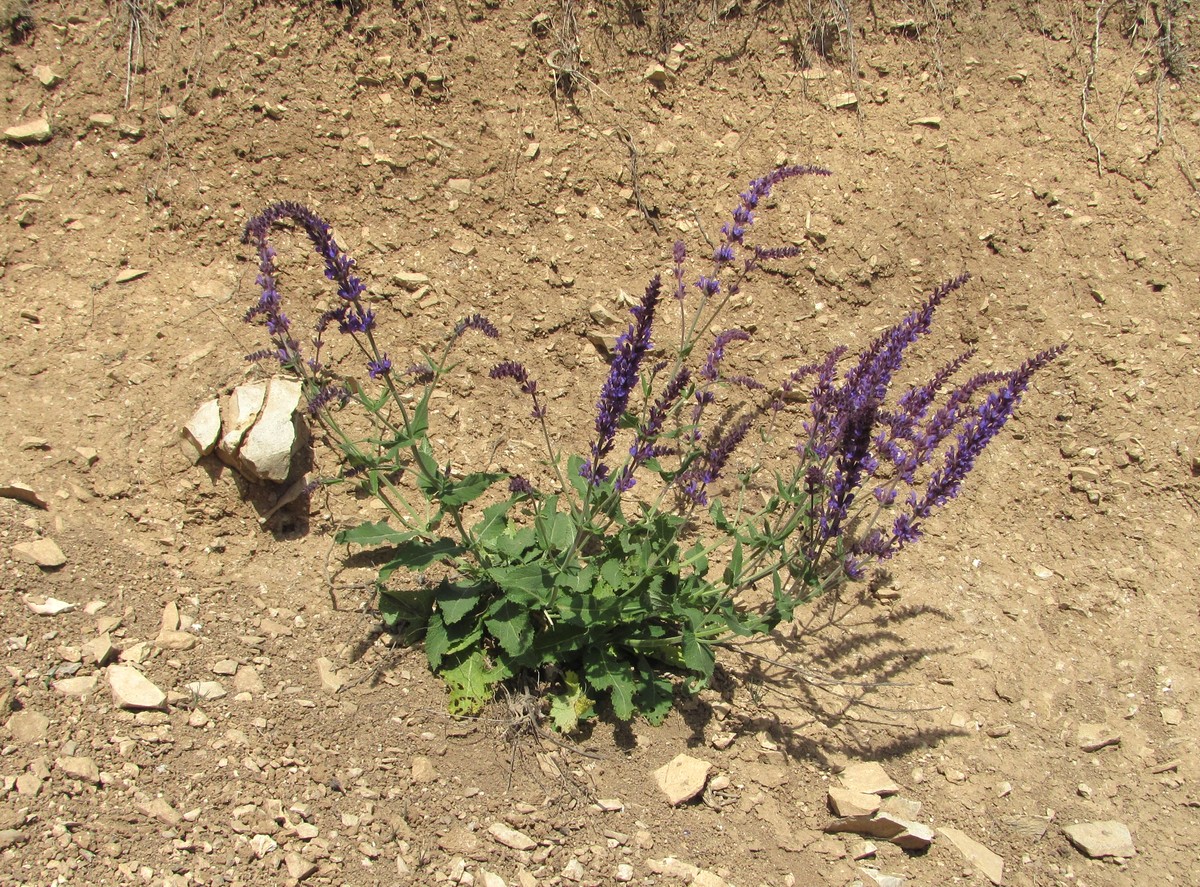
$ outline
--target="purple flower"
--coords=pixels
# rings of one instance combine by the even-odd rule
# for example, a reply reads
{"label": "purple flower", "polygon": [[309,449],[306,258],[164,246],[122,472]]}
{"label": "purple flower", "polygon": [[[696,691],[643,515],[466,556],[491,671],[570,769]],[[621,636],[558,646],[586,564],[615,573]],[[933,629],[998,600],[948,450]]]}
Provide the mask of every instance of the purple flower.
{"label": "purple flower", "polygon": [[370,360],[367,365],[370,378],[375,379],[390,373],[392,367],[392,363],[385,353],[379,360]]}
{"label": "purple flower", "polygon": [[508,486],[510,494],[519,495],[531,496],[535,495],[535,491],[529,480],[522,476],[515,475],[510,477]]}
{"label": "purple flower", "polygon": [[308,405],[308,413],[314,416],[329,406],[332,402],[337,401],[339,405],[343,406],[350,400],[350,393],[345,387],[338,385],[329,385],[321,388],[316,394],[309,398]]}
{"label": "purple flower", "polygon": [[678,404],[691,381],[690,372],[686,366],[680,368],[678,372],[669,382],[652,405],[643,424],[638,429],[636,439],[630,450],[630,458],[623,468],[616,483],[617,490],[624,492],[634,485],[634,472],[647,461],[667,454],[671,448],[658,446],[655,442],[661,432],[667,416]]}
{"label": "purple flower", "polygon": [[719,478],[729,458],[753,426],[753,414],[747,413],[729,422],[721,421],[709,435],[706,447],[697,464],[687,470],[679,479],[684,495],[698,505],[705,505],[708,501],[706,488]]}
{"label": "purple flower", "polygon": [[703,367],[700,372],[701,378],[707,381],[715,381],[719,374],[719,366],[724,357],[725,348],[731,343],[737,341],[749,341],[751,337],[744,331],[736,328],[724,331],[717,335],[708,353]]}
{"label": "purple flower", "polygon": [[685,275],[684,264],[686,257],[686,247],[682,240],[678,240],[674,243],[673,252],[673,271],[676,282],[675,299],[681,302],[685,299],[685,286],[684,279]]}
{"label": "purple flower", "polygon": [[533,401],[532,417],[541,420],[545,415],[545,407],[540,404],[538,396],[538,388],[536,380],[532,379],[523,365],[515,361],[507,360],[493,367],[489,374],[491,379],[510,379],[518,383],[521,391],[529,395]]}
{"label": "purple flower", "polygon": [[720,291],[720,282],[718,279],[702,275],[696,281],[695,285],[706,297],[714,295]]}
{"label": "purple flower", "polygon": [[638,381],[641,364],[651,348],[651,334],[655,313],[661,292],[661,277],[656,274],[652,279],[640,303],[631,309],[634,320],[616,342],[614,359],[597,404],[597,415],[595,420],[596,438],[592,446],[590,459],[585,462],[579,473],[596,486],[608,477],[608,470],[603,461],[611,451],[618,426],[627,408],[630,394]]}
{"label": "purple flower", "polygon": [[453,334],[456,339],[469,329],[474,330],[492,339],[496,339],[500,336],[497,329],[483,314],[475,313],[458,322]]}
{"label": "purple flower", "polygon": [[426,383],[430,382],[434,379],[435,375],[433,368],[426,363],[412,365],[404,371],[405,375],[411,376],[414,382],[419,383]]}

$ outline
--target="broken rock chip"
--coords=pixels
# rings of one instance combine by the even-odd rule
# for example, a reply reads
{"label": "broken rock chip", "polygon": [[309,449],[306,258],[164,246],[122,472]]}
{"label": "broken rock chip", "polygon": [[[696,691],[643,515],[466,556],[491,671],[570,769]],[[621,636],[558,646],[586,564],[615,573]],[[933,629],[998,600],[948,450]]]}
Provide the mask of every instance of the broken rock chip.
{"label": "broken rock chip", "polygon": [[30,744],[42,741],[46,738],[50,721],[48,717],[38,712],[26,709],[11,716],[6,725],[12,738],[16,742],[24,744]]}
{"label": "broken rock chip", "polygon": [[92,758],[79,756],[64,756],[56,759],[55,767],[70,778],[77,779],[95,785],[100,784],[100,775],[98,766]]}
{"label": "broken rock chip", "polygon": [[14,558],[27,563],[34,564],[45,569],[53,569],[64,565],[67,559],[59,546],[52,539],[44,538],[29,542],[19,543],[11,547]]}
{"label": "broken rock chip", "polygon": [[290,473],[294,452],[299,439],[294,414],[299,403],[302,391],[300,383],[291,379],[273,378],[268,384],[263,405],[256,421],[245,437],[237,454],[238,467],[253,479],[280,482],[285,481]]}
{"label": "broken rock chip", "polygon": [[489,834],[499,843],[514,850],[523,851],[529,851],[537,848],[537,842],[525,834],[499,822],[493,822],[488,829]]}
{"label": "broken rock chip", "polygon": [[221,412],[223,434],[217,446],[217,455],[226,463],[236,467],[236,455],[244,437],[257,419],[265,401],[267,382],[257,382],[238,386],[224,403]]}
{"label": "broken rock chip", "polygon": [[1118,821],[1097,821],[1064,826],[1064,832],[1072,844],[1090,858],[1102,858],[1106,857],[1131,858],[1136,854],[1129,828],[1123,823]]}
{"label": "broken rock chip", "polygon": [[883,796],[895,794],[900,791],[900,786],[889,777],[881,765],[875,762],[865,762],[847,766],[840,776],[842,782],[845,788],[853,792]]}
{"label": "broken rock chip", "polygon": [[951,827],[941,827],[938,831],[957,848],[967,861],[983,874],[995,885],[1002,884],[1004,865],[1004,860],[996,854],[958,829]]}
{"label": "broken rock chip", "polygon": [[660,789],[667,797],[669,803],[673,806],[677,806],[693,799],[702,793],[712,768],[712,763],[681,754],[653,773]]}
{"label": "broken rock chip", "polygon": [[184,447],[193,464],[201,458],[210,454],[217,444],[221,429],[220,405],[217,399],[213,398],[198,408],[181,431]]}
{"label": "broken rock chip", "polygon": [[166,695],[136,669],[130,666],[113,665],[108,668],[108,679],[115,704],[119,707],[129,709],[158,709],[164,706]]}
{"label": "broken rock chip", "polygon": [[76,605],[53,597],[26,596],[24,600],[30,611],[37,615],[56,615],[73,610]]}
{"label": "broken rock chip", "polygon": [[1121,741],[1120,736],[1113,728],[1105,724],[1081,724],[1077,731],[1077,743],[1080,749],[1088,753],[1096,752],[1106,747],[1119,745]]}
{"label": "broken rock chip", "polygon": [[839,817],[872,816],[880,807],[881,800],[878,795],[851,791],[843,789],[831,788],[828,792],[828,803],[832,812]]}
{"label": "broken rock chip", "polygon": [[47,502],[31,487],[18,481],[13,481],[7,484],[0,485],[0,497],[19,500],[43,509],[48,507]]}
{"label": "broken rock chip", "polygon": [[52,138],[52,132],[49,122],[45,117],[14,126],[5,130],[4,135],[7,140],[16,144],[26,145],[47,143]]}

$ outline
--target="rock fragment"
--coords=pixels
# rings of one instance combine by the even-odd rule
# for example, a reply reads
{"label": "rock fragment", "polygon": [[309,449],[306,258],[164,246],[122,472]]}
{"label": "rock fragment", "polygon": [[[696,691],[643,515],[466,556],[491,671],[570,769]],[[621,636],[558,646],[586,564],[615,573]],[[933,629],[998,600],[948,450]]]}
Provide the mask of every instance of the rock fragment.
{"label": "rock fragment", "polygon": [[25,145],[42,144],[51,140],[52,132],[49,122],[45,117],[39,119],[16,125],[5,130],[4,135],[5,139],[15,144]]}
{"label": "rock fragment", "polygon": [[59,547],[52,539],[45,538],[28,542],[18,543],[12,546],[12,554],[15,559],[38,566],[45,569],[54,569],[66,564],[67,558]]}
{"label": "rock fragment", "polygon": [[26,605],[30,611],[37,615],[48,616],[58,615],[76,609],[74,604],[53,597],[25,596]]}
{"label": "rock fragment", "polygon": [[853,110],[857,108],[858,104],[858,97],[852,92],[844,92],[833,95],[829,101],[830,108],[837,110]]}
{"label": "rock fragment", "polygon": [[839,817],[870,816],[879,810],[881,801],[878,795],[851,791],[843,789],[831,788],[828,792],[827,800],[831,811]]}
{"label": "rock fragment", "polygon": [[199,459],[210,454],[217,444],[221,430],[220,406],[217,399],[213,398],[200,406],[193,414],[181,432],[185,451],[194,464]]}
{"label": "rock fragment", "polygon": [[1002,885],[1004,865],[1004,860],[996,854],[958,829],[951,827],[941,827],[938,831],[949,840],[967,860],[971,864],[995,885]]}
{"label": "rock fragment", "polygon": [[425,756],[416,756],[412,759],[411,770],[411,776],[414,782],[420,784],[434,782],[437,778],[437,774],[429,758]]}
{"label": "rock fragment", "polygon": [[85,696],[94,692],[99,684],[96,675],[87,675],[60,679],[53,682],[54,689],[66,696]]}
{"label": "rock fragment", "polygon": [[13,740],[18,743],[25,744],[31,744],[42,741],[46,738],[50,721],[48,717],[37,711],[27,709],[13,714],[9,719],[6,725]]}
{"label": "rock fragment", "polygon": [[712,763],[681,754],[653,773],[660,790],[666,795],[669,804],[677,806],[693,799],[702,793],[712,768]]}
{"label": "rock fragment", "polygon": [[34,488],[18,481],[14,481],[0,486],[0,498],[6,498],[19,500],[43,509],[47,508],[48,504]]}
{"label": "rock fragment", "polygon": [[69,777],[96,785],[100,783],[99,768],[91,757],[75,756],[64,756],[57,758],[55,764],[56,768]]}
{"label": "rock fragment", "polygon": [[1085,723],[1080,725],[1077,731],[1077,743],[1080,749],[1088,753],[1096,752],[1106,747],[1119,745],[1121,741],[1120,735],[1111,727],[1106,724]]}
{"label": "rock fragment", "polygon": [[537,847],[537,842],[525,834],[499,822],[493,822],[488,829],[488,833],[499,843],[511,849],[522,851],[531,851]]}
{"label": "rock fragment", "polygon": [[245,436],[237,453],[238,467],[251,479],[282,483],[290,474],[293,456],[299,440],[294,413],[300,401],[302,389],[298,380],[275,378],[269,381],[261,411],[253,425]]}
{"label": "rock fragment", "polygon": [[138,808],[146,815],[156,819],[171,827],[178,826],[182,821],[182,815],[167,801],[161,797],[157,797],[151,800],[138,804]]}
{"label": "rock fragment", "polygon": [[135,668],[121,665],[113,665],[108,668],[108,679],[114,702],[118,707],[129,709],[161,709],[165,703],[166,695]]}
{"label": "rock fragment", "polygon": [[31,70],[34,76],[46,89],[51,89],[61,83],[64,78],[50,67],[46,65],[37,65]]}
{"label": "rock fragment", "polygon": [[335,695],[342,689],[344,683],[332,662],[327,657],[319,657],[316,662],[320,682],[322,690],[328,694]]}
{"label": "rock fragment", "polygon": [[848,766],[841,774],[840,778],[845,788],[853,792],[883,796],[895,794],[900,791],[900,786],[891,779],[881,765],[875,762],[864,762]]}
{"label": "rock fragment", "polygon": [[221,412],[223,434],[216,448],[218,456],[226,463],[236,467],[236,456],[243,439],[258,417],[265,400],[267,382],[257,382],[237,386],[224,403]]}
{"label": "rock fragment", "polygon": [[1071,843],[1078,849],[1090,858],[1103,858],[1107,857],[1132,858],[1136,852],[1129,829],[1123,822],[1111,820],[1073,824],[1064,827],[1064,832]]}
{"label": "rock fragment", "polygon": [[289,875],[296,882],[302,881],[314,874],[318,869],[317,865],[296,852],[287,852],[283,858]]}

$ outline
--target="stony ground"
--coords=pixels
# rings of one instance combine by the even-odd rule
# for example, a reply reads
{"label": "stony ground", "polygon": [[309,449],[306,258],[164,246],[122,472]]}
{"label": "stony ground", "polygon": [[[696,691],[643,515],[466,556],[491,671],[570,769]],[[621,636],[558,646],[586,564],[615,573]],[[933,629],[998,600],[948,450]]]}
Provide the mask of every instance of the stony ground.
{"label": "stony ground", "polygon": [[[462,0],[447,6],[372,1],[356,12],[326,4],[63,2],[4,4],[0,246],[0,636],[5,644],[0,785],[0,882],[8,884],[654,884],[811,885],[863,883],[1119,885],[1199,882],[1196,522],[1200,443],[1195,374],[1200,336],[1200,91],[1184,50],[1200,43],[1190,6],[1104,6],[1052,3],[956,8],[851,5],[852,24],[799,3],[691,8]],[[255,299],[253,255],[239,241],[247,217],[274,199],[302,199],[332,221],[366,276],[392,353],[413,356],[470,311],[486,311],[504,335],[470,353],[437,411],[444,455],[462,463],[536,472],[540,454],[523,405],[485,375],[496,359],[518,354],[542,380],[560,443],[580,446],[606,365],[594,342],[682,238],[699,253],[748,180],[780,162],[820,162],[836,174],[781,188],[762,222],[764,237],[805,245],[804,256],[757,279],[737,311],[756,338],[737,353],[748,371],[778,376],[837,343],[861,344],[942,280],[967,269],[974,275],[918,358],[928,369],[972,343],[978,366],[1011,366],[1039,348],[1068,343],[924,543],[895,564],[888,584],[819,603],[766,650],[790,671],[731,653],[718,686],[681,705],[664,726],[600,724],[569,740],[548,733],[516,692],[475,720],[452,720],[420,649],[380,632],[366,567],[332,544],[334,531],[378,514],[341,486],[268,515],[284,487],[250,483],[212,458],[193,465],[179,446],[181,426],[202,401],[260,375],[241,358],[264,343],[239,317]],[[309,318],[329,296],[315,257],[282,233],[279,256],[292,313]],[[674,807],[676,776],[700,794]]]}

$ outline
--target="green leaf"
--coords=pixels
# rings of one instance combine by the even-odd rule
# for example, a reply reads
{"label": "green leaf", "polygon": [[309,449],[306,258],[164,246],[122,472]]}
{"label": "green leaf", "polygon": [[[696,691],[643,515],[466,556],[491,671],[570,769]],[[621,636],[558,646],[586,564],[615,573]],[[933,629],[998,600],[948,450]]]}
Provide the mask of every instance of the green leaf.
{"label": "green leaf", "polygon": [[364,523],[352,529],[339,531],[335,537],[335,543],[340,544],[352,544],[369,547],[387,544],[395,544],[414,539],[415,533],[397,530],[390,527],[385,520],[375,523]]}
{"label": "green leaf", "polygon": [[397,591],[381,588],[379,594],[379,607],[383,620],[390,629],[395,629],[398,623],[404,621],[425,624],[428,620],[431,612],[433,597],[433,589],[427,589],[415,591]]}
{"label": "green leaf", "polygon": [[440,673],[448,685],[450,692],[448,707],[450,714],[458,716],[479,714],[491,697],[486,676],[486,669],[482,652],[477,649]]}
{"label": "green leaf", "polygon": [[419,538],[397,544],[391,550],[392,559],[379,569],[379,582],[385,582],[397,569],[404,568],[414,571],[420,571],[435,563],[443,561],[463,553],[464,549],[452,539],[443,537],[431,542]]}
{"label": "green leaf", "polygon": [[434,612],[430,617],[427,627],[425,642],[426,655],[430,665],[431,670],[437,672],[441,665],[442,661],[450,646],[449,638],[440,613]]}
{"label": "green leaf", "polygon": [[481,597],[481,588],[477,585],[466,585],[452,584],[444,580],[440,585],[435,596],[435,600],[445,625],[450,626],[455,625],[469,614],[479,605]]}
{"label": "green leaf", "polygon": [[489,550],[498,550],[499,544],[508,528],[507,513],[513,503],[513,499],[508,499],[485,508],[482,514],[482,518],[473,528],[473,534],[478,544]]}
{"label": "green leaf", "polygon": [[567,476],[567,480],[581,500],[586,494],[588,486],[588,481],[580,475],[580,471],[585,460],[580,456],[574,455],[568,459]]}
{"label": "green leaf", "polygon": [[494,567],[486,571],[488,578],[500,588],[503,596],[528,607],[545,606],[549,591],[554,583],[553,578],[540,563],[533,563],[513,566]]}
{"label": "green leaf", "polygon": [[556,730],[563,733],[570,733],[576,729],[580,721],[594,717],[593,700],[588,697],[576,671],[566,671],[563,676],[565,688],[562,692],[551,696],[550,715]]}
{"label": "green leaf", "polygon": [[638,668],[639,685],[634,701],[638,709],[648,722],[655,726],[661,725],[672,708],[674,701],[674,688],[669,678],[656,672],[648,661],[643,657],[639,657]]}
{"label": "green leaf", "polygon": [[501,646],[506,653],[517,658],[529,650],[533,637],[533,628],[527,611],[512,600],[503,600],[489,609],[490,617],[484,619],[484,625]]}
{"label": "green leaf", "polygon": [[597,690],[608,690],[613,711],[618,720],[629,721],[635,713],[633,698],[637,688],[633,678],[633,670],[630,664],[608,650],[598,650],[590,653],[585,661],[585,673],[588,683]]}
{"label": "green leaf", "polygon": [[699,676],[702,676],[705,683],[712,677],[715,664],[715,657],[710,647],[699,640],[693,630],[689,628],[683,631],[682,636],[683,640],[682,657],[685,664],[690,670]]}
{"label": "green leaf", "polygon": [[503,474],[479,472],[468,475],[461,480],[445,484],[439,500],[446,506],[451,509],[459,508],[479,497],[495,482],[507,476]]}

